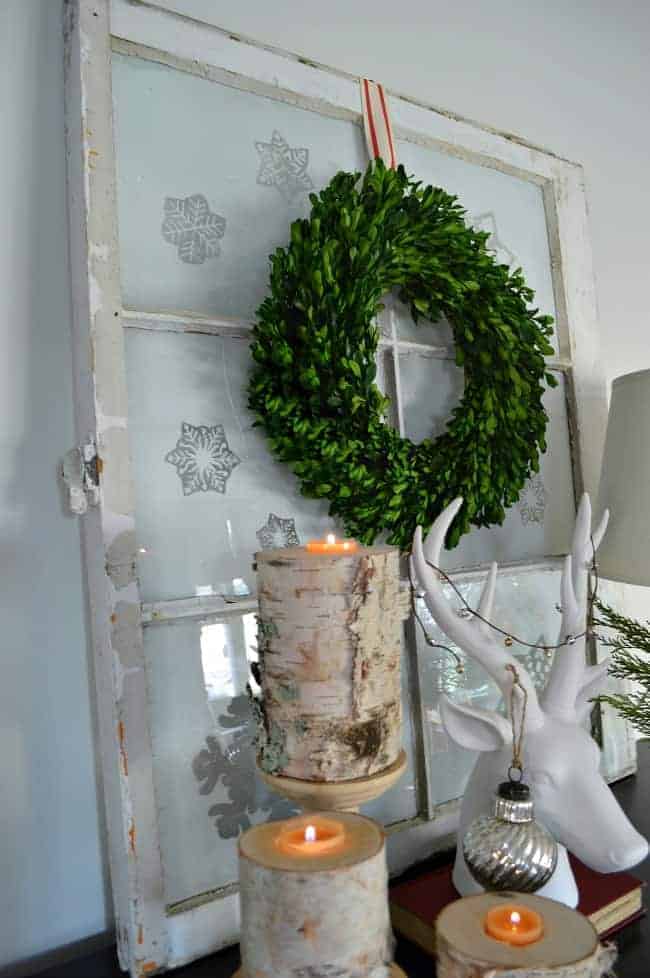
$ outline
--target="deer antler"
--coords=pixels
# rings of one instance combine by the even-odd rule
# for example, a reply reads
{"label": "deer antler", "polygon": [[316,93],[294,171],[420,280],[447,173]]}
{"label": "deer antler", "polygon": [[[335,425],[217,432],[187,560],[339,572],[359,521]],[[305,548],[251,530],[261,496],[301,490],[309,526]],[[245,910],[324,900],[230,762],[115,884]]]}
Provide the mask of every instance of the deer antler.
{"label": "deer antler", "polygon": [[[443,584],[437,572],[433,570],[427,561],[439,568],[441,550],[447,531],[463,502],[462,498],[457,498],[438,516],[423,545],[421,527],[417,527],[414,535],[411,562],[413,578],[423,587],[425,602],[436,622],[452,641],[470,657],[481,664],[497,684],[508,703],[514,675],[505,667],[513,666],[528,695],[527,714],[529,729],[538,726],[543,719],[534,684],[521,663],[506,652],[502,640],[496,641],[492,630],[477,618],[469,620],[460,618],[447,601],[443,592]],[[482,617],[489,619],[491,613],[495,590],[497,571],[497,564],[493,562],[483,589],[478,610]]]}
{"label": "deer antler", "polygon": [[586,664],[585,648],[586,644],[585,630],[588,598],[589,572],[594,554],[602,540],[608,524],[609,512],[605,511],[596,531],[591,532],[592,514],[589,494],[584,493],[578,509],[570,554],[566,557],[562,573],[561,592],[562,617],[558,644],[565,641],[572,636],[581,635],[574,643],[558,648],[542,699],[543,710],[557,716],[574,717],[577,700],[582,688],[590,683],[590,672]]}

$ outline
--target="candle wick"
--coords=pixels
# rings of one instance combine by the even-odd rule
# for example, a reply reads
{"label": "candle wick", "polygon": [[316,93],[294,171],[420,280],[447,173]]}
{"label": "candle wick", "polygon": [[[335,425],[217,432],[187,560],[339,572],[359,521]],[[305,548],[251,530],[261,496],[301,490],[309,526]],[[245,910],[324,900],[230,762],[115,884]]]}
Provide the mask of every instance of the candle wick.
{"label": "candle wick", "polygon": [[512,924],[515,925],[519,924],[521,922],[521,918],[520,914],[516,911],[512,911],[510,918]]}
{"label": "candle wick", "polygon": [[305,830],[305,842],[316,842],[316,828],[312,825],[308,825]]}
{"label": "candle wick", "polygon": [[335,544],[336,538],[334,534],[330,533],[331,534],[327,534],[327,539],[326,537],[327,544],[331,545]]}

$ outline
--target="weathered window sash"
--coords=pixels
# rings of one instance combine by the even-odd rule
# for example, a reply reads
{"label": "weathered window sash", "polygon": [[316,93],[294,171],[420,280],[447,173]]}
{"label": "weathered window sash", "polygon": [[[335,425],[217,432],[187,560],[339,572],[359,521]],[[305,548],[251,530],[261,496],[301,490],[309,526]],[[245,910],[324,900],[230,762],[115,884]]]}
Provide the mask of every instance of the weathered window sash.
{"label": "weathered window sash", "polygon": [[[142,630],[150,624],[217,613],[238,615],[254,607],[254,602],[232,605],[217,596],[142,604],[135,574],[136,536],[128,445],[128,420],[124,358],[124,328],[245,335],[250,323],[124,310],[121,301],[111,94],[111,48],[161,63],[360,124],[358,79],[237,37],[211,26],[147,4],[118,0],[66,0],[66,96],[70,225],[74,302],[74,345],[77,427],[80,440],[95,438],[102,464],[100,504],[84,517],[83,527],[91,609],[102,762],[108,819],[110,860],[120,961],[134,976],[174,967],[236,939],[238,931],[237,887],[231,885],[176,906],[165,906],[147,707]],[[390,94],[395,135],[535,183],[542,187],[549,235],[560,353],[549,364],[566,378],[576,491],[596,489],[606,414],[605,386],[598,355],[596,314],[582,169],[525,143],[402,96]],[[453,832],[457,806],[453,801],[431,808],[427,785],[432,776],[422,734],[423,716],[416,716],[419,817],[391,828],[391,857],[395,866],[428,854]],[[395,366],[400,351],[425,349],[431,357],[449,357],[449,349],[399,340],[391,317],[382,346]],[[634,769],[633,739],[619,728],[616,749],[606,753],[611,778]],[[117,589],[109,549],[119,535],[125,542],[119,575],[129,583]],[[405,430],[398,368],[394,370],[394,424]],[[413,667],[411,697],[416,713],[422,712],[417,670]],[[550,557],[519,569],[552,569],[558,562]],[[457,578],[470,580],[480,571],[470,569]],[[407,639],[413,648],[412,622]]]}

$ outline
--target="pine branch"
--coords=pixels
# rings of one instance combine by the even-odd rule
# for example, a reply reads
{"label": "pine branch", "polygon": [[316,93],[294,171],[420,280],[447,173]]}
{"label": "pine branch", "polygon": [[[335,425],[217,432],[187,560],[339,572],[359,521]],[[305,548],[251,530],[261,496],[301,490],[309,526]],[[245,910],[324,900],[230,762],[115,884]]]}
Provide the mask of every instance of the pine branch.
{"label": "pine branch", "polygon": [[[594,617],[593,625],[615,629],[618,633],[616,639],[623,647],[632,648],[650,653],[650,623],[643,623],[625,617],[603,602],[596,600],[595,606],[601,614],[602,618]],[[611,644],[607,639],[604,644]]]}
{"label": "pine branch", "polygon": [[642,623],[624,616],[597,599],[595,606],[601,615],[593,620],[593,625],[612,629],[617,633],[613,636],[600,636],[600,641],[611,650],[611,664],[608,672],[613,677],[634,682],[643,689],[627,694],[616,694],[600,696],[599,701],[610,705],[625,719],[629,721],[643,734],[650,735],[650,622]]}
{"label": "pine branch", "polygon": [[650,692],[650,660],[642,658],[626,651],[613,655],[609,671],[609,674],[617,678],[629,679],[644,684]]}
{"label": "pine branch", "polygon": [[599,701],[611,705],[619,715],[633,724],[640,733],[646,736],[650,736],[650,704],[644,694],[631,694],[627,695],[606,695],[599,697]]}

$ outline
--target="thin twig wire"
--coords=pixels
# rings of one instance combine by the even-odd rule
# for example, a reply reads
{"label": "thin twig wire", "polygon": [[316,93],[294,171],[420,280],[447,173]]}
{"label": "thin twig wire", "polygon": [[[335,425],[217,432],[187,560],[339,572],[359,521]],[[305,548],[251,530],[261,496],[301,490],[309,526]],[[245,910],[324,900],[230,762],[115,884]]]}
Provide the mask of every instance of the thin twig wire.
{"label": "thin twig wire", "polygon": [[417,590],[413,581],[410,559],[408,565],[409,571],[411,606],[414,617],[420,627],[425,641],[428,646],[432,648],[438,648],[449,653],[456,660],[456,671],[460,674],[464,673],[464,666],[462,660],[456,651],[449,646],[434,641],[429,635],[417,609]]}
{"label": "thin twig wire", "polygon": [[[508,644],[516,643],[528,649],[538,649],[548,653],[573,644],[583,637],[590,638],[593,634],[593,607],[597,598],[599,585],[599,576],[593,535],[590,535],[592,550],[592,559],[589,571],[589,588],[586,627],[583,631],[575,635],[568,634],[562,641],[555,644],[529,642],[496,625],[482,615],[470,605],[458,587],[448,574],[425,557],[426,564],[446,583],[450,586],[468,613],[505,638]],[[450,653],[456,661],[458,672],[464,671],[462,661],[457,653],[451,647],[432,641],[417,610],[417,600],[418,594],[413,579],[409,552],[409,575],[411,590],[411,603],[414,616],[422,631],[426,642],[430,647],[439,648]],[[593,587],[591,582],[593,573]]]}

